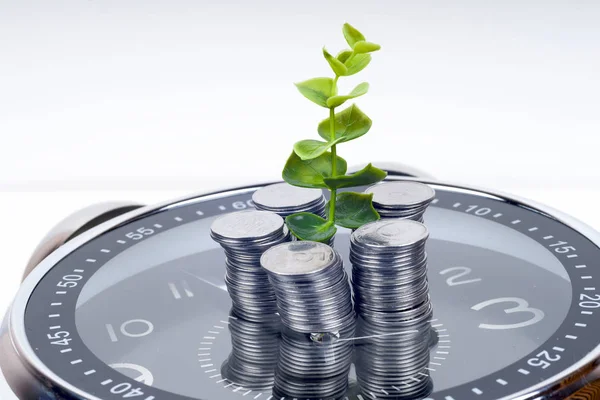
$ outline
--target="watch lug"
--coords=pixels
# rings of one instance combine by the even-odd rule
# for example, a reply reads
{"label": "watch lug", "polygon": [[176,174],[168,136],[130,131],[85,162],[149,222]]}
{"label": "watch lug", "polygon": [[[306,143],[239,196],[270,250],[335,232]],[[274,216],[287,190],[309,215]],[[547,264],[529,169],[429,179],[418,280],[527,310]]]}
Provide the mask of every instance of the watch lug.
{"label": "watch lug", "polygon": [[[376,167],[385,171],[392,176],[405,176],[410,177],[430,179],[434,179],[434,177],[430,174],[413,167],[401,163],[395,162],[375,162],[371,163]],[[368,164],[360,164],[349,168],[348,172],[353,173],[358,171],[366,166]]]}
{"label": "watch lug", "polygon": [[78,211],[64,219],[52,228],[40,242],[34,251],[25,269],[22,279],[25,279],[30,272],[47,256],[65,243],[84,232],[104,222],[123,214],[141,207],[144,205],[130,202],[106,202],[92,205]]}

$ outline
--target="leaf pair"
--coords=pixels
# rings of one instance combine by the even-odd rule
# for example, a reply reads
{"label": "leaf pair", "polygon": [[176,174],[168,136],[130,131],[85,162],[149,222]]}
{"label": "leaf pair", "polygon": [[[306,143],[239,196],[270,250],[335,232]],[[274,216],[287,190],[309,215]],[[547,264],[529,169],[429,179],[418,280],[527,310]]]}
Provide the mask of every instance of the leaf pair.
{"label": "leaf pair", "polygon": [[337,76],[351,76],[363,70],[370,62],[372,58],[370,54],[356,52],[352,50],[343,50],[335,57],[330,54],[324,47],[323,50],[323,55],[336,75]]}
{"label": "leaf pair", "polygon": [[386,172],[373,166],[370,162],[366,167],[359,171],[349,175],[344,175],[328,177],[324,177],[324,182],[327,187],[331,189],[338,189],[359,186],[371,185],[380,181],[386,178],[387,174]]}
{"label": "leaf pair", "polygon": [[370,164],[361,170],[351,175],[345,175],[347,168],[347,163],[343,158],[337,157],[335,174],[332,170],[331,161],[331,153],[327,152],[316,158],[309,160],[301,160],[295,152],[288,158],[282,174],[283,179],[290,184],[296,186],[310,188],[326,188],[332,190],[343,188],[373,184],[382,180],[388,175],[385,172],[375,167]]}
{"label": "leaf pair", "polygon": [[335,95],[327,99],[326,105],[330,108],[334,108],[344,104],[347,100],[356,98],[361,96],[367,93],[369,88],[369,84],[367,82],[363,82],[358,85],[347,95]]}
{"label": "leaf pair", "polygon": [[354,53],[361,54],[372,52],[380,50],[381,46],[372,42],[368,42],[362,33],[346,22],[343,27],[343,33],[346,40],[349,46],[353,49]]}
{"label": "leaf pair", "polygon": [[336,144],[350,141],[362,136],[368,132],[372,125],[372,120],[365,114],[354,104],[340,112],[335,114],[334,123],[335,134],[333,139],[331,138],[330,125],[330,119],[326,119],[320,122],[318,129],[319,134],[326,142],[315,140],[304,140],[297,142],[294,146],[295,153],[303,160],[309,160],[317,157],[329,150],[332,146]]}
{"label": "leaf pair", "polygon": [[321,106],[327,108],[332,108],[340,106],[346,101],[363,95],[367,93],[369,88],[369,84],[366,81],[358,85],[347,95],[337,95],[337,86],[334,79],[325,77],[320,77],[307,80],[296,84],[296,86],[302,95],[303,95],[308,99]]}
{"label": "leaf pair", "polygon": [[330,152],[326,152],[315,158],[308,160],[303,160],[293,151],[286,163],[282,173],[282,176],[285,181],[294,186],[310,188],[328,188],[325,182],[325,178],[330,178],[334,176],[345,175],[347,168],[347,162],[341,157],[336,157],[336,172],[333,171],[331,160],[332,156]]}
{"label": "leaf pair", "polygon": [[336,212],[335,221],[327,220],[319,216],[306,212],[294,214],[286,217],[286,223],[296,237],[302,240],[310,240],[324,242],[328,242],[335,234],[337,230],[336,225],[342,226],[351,229],[356,229],[364,224],[378,220],[380,216],[374,208],[372,204],[372,200],[373,194],[367,194],[351,192],[338,193],[336,200]]}
{"label": "leaf pair", "polygon": [[299,240],[308,240],[326,243],[334,236],[337,231],[334,221],[328,221],[321,217],[311,213],[303,212],[290,215],[285,218],[286,225]]}
{"label": "leaf pair", "polygon": [[337,76],[346,76],[348,73],[348,68],[344,63],[344,62],[335,57],[333,57],[324,47],[323,50],[323,54],[325,58],[336,75]]}
{"label": "leaf pair", "polygon": [[351,229],[356,229],[365,224],[370,222],[377,221],[380,217],[380,216],[373,206],[372,203],[373,194],[369,194],[352,192],[344,192],[337,194],[335,224]]}
{"label": "leaf pair", "polygon": [[320,77],[311,79],[295,84],[301,94],[308,99],[321,106],[327,108],[327,100],[331,97],[337,95],[337,86],[334,79],[326,77]]}
{"label": "leaf pair", "polygon": [[357,54],[352,50],[342,50],[336,57],[337,60],[344,64],[347,70],[343,76],[350,76],[355,74],[363,70],[369,64],[372,59],[371,54]]}

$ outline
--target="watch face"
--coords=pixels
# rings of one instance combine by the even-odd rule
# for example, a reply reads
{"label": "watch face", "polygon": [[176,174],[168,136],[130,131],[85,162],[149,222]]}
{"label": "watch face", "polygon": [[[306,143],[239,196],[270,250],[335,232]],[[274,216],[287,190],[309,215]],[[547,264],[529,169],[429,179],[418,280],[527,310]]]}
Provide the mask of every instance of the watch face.
{"label": "watch face", "polygon": [[[278,319],[259,323],[248,321],[235,314],[224,282],[225,258],[222,248],[210,238],[210,227],[215,218],[225,213],[253,208],[251,189],[191,200],[159,210],[95,238],[64,258],[44,276],[32,293],[24,315],[27,339],[42,363],[69,384],[101,399],[281,399],[298,388],[305,388],[315,398],[365,399],[394,398],[453,400],[510,397],[564,371],[596,348],[599,342],[600,282],[595,266],[600,250],[579,232],[544,214],[494,196],[435,184],[436,198],[424,216],[430,235],[427,246],[432,317],[396,328],[381,328],[359,319],[355,325],[328,337],[315,338],[305,334],[296,335],[281,328]],[[350,232],[340,229],[334,241],[349,277],[353,268],[348,258]]]}

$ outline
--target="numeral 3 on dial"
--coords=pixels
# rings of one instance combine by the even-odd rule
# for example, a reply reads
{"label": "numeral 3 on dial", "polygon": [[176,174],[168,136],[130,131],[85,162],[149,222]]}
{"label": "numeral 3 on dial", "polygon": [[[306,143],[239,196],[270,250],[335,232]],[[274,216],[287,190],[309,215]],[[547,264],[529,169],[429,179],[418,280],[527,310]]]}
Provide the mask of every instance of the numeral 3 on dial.
{"label": "numeral 3 on dial", "polygon": [[502,303],[516,303],[516,306],[509,308],[505,308],[504,311],[506,314],[521,313],[525,313],[531,315],[529,319],[523,322],[512,324],[508,324],[502,325],[482,323],[478,327],[482,329],[499,330],[515,329],[529,326],[541,321],[545,316],[544,312],[536,308],[530,307],[529,306],[528,302],[523,299],[514,297],[505,297],[501,298],[493,299],[482,302],[471,307],[472,310],[479,311],[489,306]]}

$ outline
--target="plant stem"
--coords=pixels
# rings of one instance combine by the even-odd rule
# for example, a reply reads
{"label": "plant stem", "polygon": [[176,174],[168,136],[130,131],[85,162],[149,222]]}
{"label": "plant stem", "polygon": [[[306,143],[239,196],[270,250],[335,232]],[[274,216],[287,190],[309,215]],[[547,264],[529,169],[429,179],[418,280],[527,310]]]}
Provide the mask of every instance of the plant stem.
{"label": "plant stem", "polygon": [[[330,205],[330,209],[328,221],[335,222],[335,212],[337,189],[331,189]],[[335,108],[331,106],[330,111],[330,137],[332,141],[335,140]],[[337,152],[336,145],[331,146],[331,153],[332,161],[331,159],[332,171],[332,175],[335,176],[337,169]],[[337,81],[338,76],[335,80]]]}
{"label": "plant stem", "polygon": [[[337,189],[331,189],[330,192],[331,193],[330,200],[330,207],[328,221],[335,222],[335,209],[336,205]],[[330,108],[330,113],[329,117],[330,121],[330,140],[335,140],[335,107]],[[337,152],[336,145],[331,146],[331,157],[332,175],[335,176],[337,169]],[[333,85],[335,93],[337,93],[337,83],[340,76],[336,74]]]}

